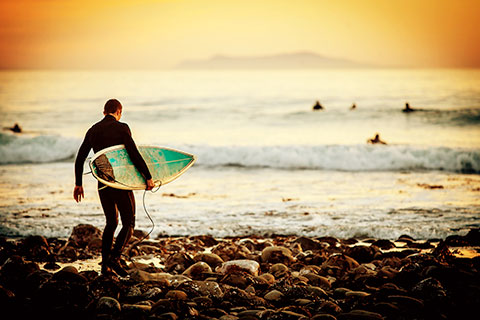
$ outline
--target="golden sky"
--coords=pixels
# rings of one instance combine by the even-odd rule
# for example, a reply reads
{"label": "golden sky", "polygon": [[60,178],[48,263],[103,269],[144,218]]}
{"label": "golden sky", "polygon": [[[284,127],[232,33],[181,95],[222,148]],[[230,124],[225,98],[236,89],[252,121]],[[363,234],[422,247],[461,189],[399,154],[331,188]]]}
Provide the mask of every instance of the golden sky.
{"label": "golden sky", "polygon": [[428,67],[480,67],[480,0],[242,0],[237,1],[229,0],[0,0],[0,68],[106,68],[110,69],[153,68],[169,68],[186,59],[203,59],[215,55],[250,56],[309,51],[328,56],[381,65]]}

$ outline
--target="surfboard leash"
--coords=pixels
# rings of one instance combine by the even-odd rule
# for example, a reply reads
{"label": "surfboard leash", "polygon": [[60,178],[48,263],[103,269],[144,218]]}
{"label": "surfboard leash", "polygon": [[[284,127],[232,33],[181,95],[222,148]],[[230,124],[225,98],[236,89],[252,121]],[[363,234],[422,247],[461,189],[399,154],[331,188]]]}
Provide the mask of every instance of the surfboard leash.
{"label": "surfboard leash", "polygon": [[[143,242],[144,240],[148,238],[153,231],[155,227],[155,225],[154,221],[151,216],[146,207],[145,200],[145,198],[147,191],[150,191],[151,193],[155,193],[159,190],[163,183],[159,180],[157,180],[159,183],[158,187],[154,190],[148,190],[145,189],[143,194],[142,201],[143,206],[144,210],[152,225],[152,226],[149,232],[145,235],[138,241],[133,244],[127,249],[127,253],[129,253],[133,247],[137,246]],[[107,173],[104,173],[102,170],[102,174],[112,179],[113,181],[129,188],[134,188],[131,186],[123,183],[117,180],[113,177]],[[122,253],[121,255],[125,257],[136,266],[135,262],[134,262],[130,256]],[[109,186],[105,185],[97,190],[99,190],[99,191],[104,189],[108,187]],[[93,174],[92,170],[91,172],[84,173],[84,175],[89,174]]]}

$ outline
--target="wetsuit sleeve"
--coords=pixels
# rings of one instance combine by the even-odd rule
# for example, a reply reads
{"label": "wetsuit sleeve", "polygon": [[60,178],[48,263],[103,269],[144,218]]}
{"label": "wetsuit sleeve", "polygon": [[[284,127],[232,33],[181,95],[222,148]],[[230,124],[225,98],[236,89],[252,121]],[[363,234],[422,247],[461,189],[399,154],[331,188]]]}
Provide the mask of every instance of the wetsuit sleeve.
{"label": "wetsuit sleeve", "polygon": [[75,185],[78,186],[82,186],[83,171],[84,163],[90,151],[91,147],[90,140],[89,135],[90,137],[90,131],[88,131],[79,149],[75,162]]}
{"label": "wetsuit sleeve", "polygon": [[130,129],[125,123],[125,131],[123,139],[124,144],[129,155],[132,161],[135,166],[140,172],[147,181],[152,178],[151,174],[143,158],[139,152],[137,147],[135,143],[132,138]]}

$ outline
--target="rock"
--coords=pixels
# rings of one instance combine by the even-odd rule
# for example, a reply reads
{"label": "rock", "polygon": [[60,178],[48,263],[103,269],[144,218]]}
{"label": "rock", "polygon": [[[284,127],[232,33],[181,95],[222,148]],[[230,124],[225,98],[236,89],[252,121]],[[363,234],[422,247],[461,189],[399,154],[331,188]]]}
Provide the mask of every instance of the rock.
{"label": "rock", "polygon": [[223,292],[218,283],[217,282],[209,281],[198,281],[194,282],[198,285],[199,292],[204,296],[220,299],[223,297]]}
{"label": "rock", "polygon": [[238,320],[239,318],[239,317],[232,315],[226,315],[222,316],[218,319],[221,320]]}
{"label": "rock", "polygon": [[271,290],[273,291],[268,292],[264,297],[265,300],[270,301],[276,302],[281,300],[283,296],[283,295],[280,291],[276,290]]}
{"label": "rock", "polygon": [[393,319],[397,318],[400,313],[401,315],[401,310],[395,305],[391,303],[381,302],[375,304],[372,311],[373,311],[385,316],[388,319]]}
{"label": "rock", "polygon": [[[199,235],[201,236],[196,236],[190,237],[191,240],[200,241],[201,241],[201,244],[206,246],[207,247],[211,247],[218,244],[218,242],[216,239],[209,235]],[[204,262],[206,262],[205,260]]]}
{"label": "rock", "polygon": [[310,250],[314,251],[317,250],[321,250],[323,247],[321,243],[321,242],[318,241],[310,238],[303,237],[299,237],[293,242],[295,243],[299,243],[303,251],[304,250]]}
{"label": "rock", "polygon": [[158,287],[153,287],[149,289],[143,294],[143,298],[145,299],[154,301],[158,299],[162,293],[162,290]]}
{"label": "rock", "polygon": [[124,317],[128,319],[136,319],[144,317],[150,313],[152,307],[150,305],[134,304],[124,304],[121,306],[122,314]]}
{"label": "rock", "polygon": [[335,276],[340,276],[353,269],[358,267],[359,263],[352,258],[343,254],[336,254],[329,257],[321,266],[322,270],[326,270],[328,274]]}
{"label": "rock", "polygon": [[264,299],[248,293],[240,288],[230,287],[225,291],[224,295],[223,300],[232,306],[242,307],[245,306],[249,307],[264,306],[268,304]]}
{"label": "rock", "polygon": [[335,288],[333,292],[335,297],[338,298],[344,298],[346,295],[346,293],[353,291],[347,288],[339,287],[340,288]]}
{"label": "rock", "polygon": [[33,262],[26,262],[22,257],[17,255],[14,255],[7,259],[0,269],[0,283],[6,288],[11,290],[16,293],[20,293],[23,289],[24,291],[25,281],[28,275],[36,271],[40,270],[37,264]]}
{"label": "rock", "polygon": [[206,263],[204,262],[197,262],[189,267],[188,269],[183,272],[183,275],[190,277],[192,279],[199,279],[203,278],[203,274],[206,273],[211,273],[212,271],[211,267]]}
{"label": "rock", "polygon": [[227,261],[245,259],[249,259],[252,254],[250,250],[246,246],[242,245],[238,245],[234,243],[224,242],[225,243],[220,243],[212,249],[212,253],[216,254],[221,257],[222,261]]}
{"label": "rock", "polygon": [[380,239],[375,241],[370,245],[375,246],[376,246],[384,250],[386,250],[391,249],[396,247],[394,243],[392,241],[383,239]]}
{"label": "rock", "polygon": [[223,263],[220,267],[215,270],[223,274],[241,272],[246,272],[254,276],[257,276],[259,271],[260,266],[258,262],[251,260],[231,260],[233,261],[228,261]]}
{"label": "rock", "polygon": [[165,268],[167,272],[171,272],[175,271],[179,273],[183,272],[184,271],[190,266],[195,263],[193,259],[189,254],[183,252],[179,252],[168,256],[168,257],[165,263]]}
{"label": "rock", "polygon": [[213,270],[224,262],[222,258],[216,254],[212,253],[200,253],[193,257],[195,262],[204,262],[208,264]]}
{"label": "rock", "polygon": [[178,318],[178,316],[173,312],[167,312],[162,314],[157,317],[158,319],[167,320],[177,320]]}
{"label": "rock", "polygon": [[323,312],[336,315],[342,312],[342,311],[341,307],[337,304],[331,301],[325,301],[321,303],[320,308]]}
{"label": "rock", "polygon": [[422,311],[424,307],[424,303],[420,300],[412,297],[407,296],[395,295],[390,295],[392,296],[388,296],[388,302],[395,304],[401,310],[409,314],[420,314]]}
{"label": "rock", "polygon": [[362,291],[349,291],[345,293],[346,298],[347,297],[351,297],[362,298],[370,296],[370,293],[369,293]]}
{"label": "rock", "polygon": [[74,227],[70,236],[69,241],[73,242],[77,247],[85,248],[93,239],[102,237],[102,231],[94,226],[89,224],[81,224]]}
{"label": "rock", "polygon": [[380,320],[384,319],[382,315],[380,314],[368,311],[356,309],[351,311],[347,313],[342,313],[337,316],[337,320]]}
{"label": "rock", "polygon": [[[130,279],[136,282],[155,282],[159,285],[163,287],[164,286],[169,286],[170,284],[170,280],[173,278],[171,274],[165,273],[149,273],[145,271],[139,270],[135,270],[131,272],[130,273]],[[190,280],[187,278],[185,278],[185,281]]]}
{"label": "rock", "polygon": [[262,283],[265,283],[271,285],[275,283],[275,278],[272,274],[268,273],[265,273],[261,275],[255,278]]}
{"label": "rock", "polygon": [[337,238],[325,236],[326,237],[320,237],[316,238],[317,241],[327,243],[331,246],[329,247],[333,247],[335,248],[339,242],[339,240]]}
{"label": "rock", "polygon": [[290,273],[289,269],[285,264],[281,263],[276,263],[270,267],[269,272],[271,274],[276,278],[280,278]]}
{"label": "rock", "polygon": [[75,267],[71,266],[67,266],[62,269],[53,275],[52,279],[56,281],[60,281],[70,283],[77,283],[84,284],[88,282],[88,281],[84,276],[79,274],[77,269]]}
{"label": "rock", "polygon": [[325,277],[312,273],[308,273],[303,276],[306,277],[308,279],[309,283],[315,286],[317,286],[323,289],[327,289],[327,290],[331,288],[331,284],[329,280]]}
{"label": "rock", "polygon": [[327,297],[328,296],[327,294],[322,288],[314,286],[307,286],[306,288],[309,293],[316,297],[323,298]]}
{"label": "rock", "polygon": [[178,290],[171,290],[166,293],[165,298],[172,300],[187,300],[187,295],[185,292]]}
{"label": "rock", "polygon": [[440,282],[436,279],[431,277],[423,280],[418,283],[412,288],[412,292],[417,296],[422,298],[424,300],[431,301],[437,303],[441,303],[446,298],[446,294],[445,290]]}
{"label": "rock", "polygon": [[283,263],[288,265],[290,263],[294,261],[291,251],[287,248],[279,246],[272,246],[270,247],[266,247],[262,252],[261,257],[263,262],[276,263]]}
{"label": "rock", "polygon": [[236,287],[243,289],[245,289],[245,288],[253,283],[255,278],[252,276],[246,273],[229,273],[224,276],[220,281],[221,283]]}
{"label": "rock", "polygon": [[337,318],[332,315],[328,314],[316,314],[310,319],[315,320],[337,320]]}
{"label": "rock", "polygon": [[45,264],[43,268],[49,270],[57,270],[61,268],[61,266],[54,262],[49,262]]}
{"label": "rock", "polygon": [[52,254],[48,243],[45,237],[41,236],[29,236],[22,241],[22,246],[21,250],[23,256],[30,260],[37,261],[47,261]]}
{"label": "rock", "polygon": [[375,259],[375,257],[382,253],[381,252],[378,247],[374,246],[371,246],[359,245],[357,246],[349,247],[345,250],[345,254],[350,257],[351,257],[360,263],[365,263],[370,262]]}

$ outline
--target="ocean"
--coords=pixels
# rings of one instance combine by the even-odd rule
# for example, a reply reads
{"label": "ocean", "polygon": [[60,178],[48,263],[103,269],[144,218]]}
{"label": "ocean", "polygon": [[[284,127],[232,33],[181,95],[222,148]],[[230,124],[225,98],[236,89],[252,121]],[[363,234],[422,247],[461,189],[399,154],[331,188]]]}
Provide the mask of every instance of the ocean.
{"label": "ocean", "polygon": [[[0,235],[13,237],[38,234],[50,237],[68,237],[74,225],[87,222],[103,229],[104,219],[96,189],[96,181],[90,174],[84,177],[85,200],[77,204],[72,197],[74,182],[73,161],[85,133],[90,126],[103,118],[103,105],[110,97],[119,99],[124,107],[121,121],[128,123],[137,144],[153,144],[179,149],[196,155],[198,160],[184,175],[153,193],[136,190],[137,228],[148,231],[153,227],[144,209],[151,215],[155,225],[152,235],[186,236],[208,234],[218,237],[254,235],[289,235],[351,237],[395,239],[404,233],[419,239],[441,238],[480,227],[480,70],[422,69],[345,69],[337,70],[203,71],[0,71],[0,124],[5,129],[0,132]],[[366,143],[377,134],[388,144],[384,145]],[[7,130],[17,122],[24,132],[19,134]],[[312,107],[318,99],[325,110],[313,112]],[[408,113],[401,112],[407,102],[417,111]]]}

